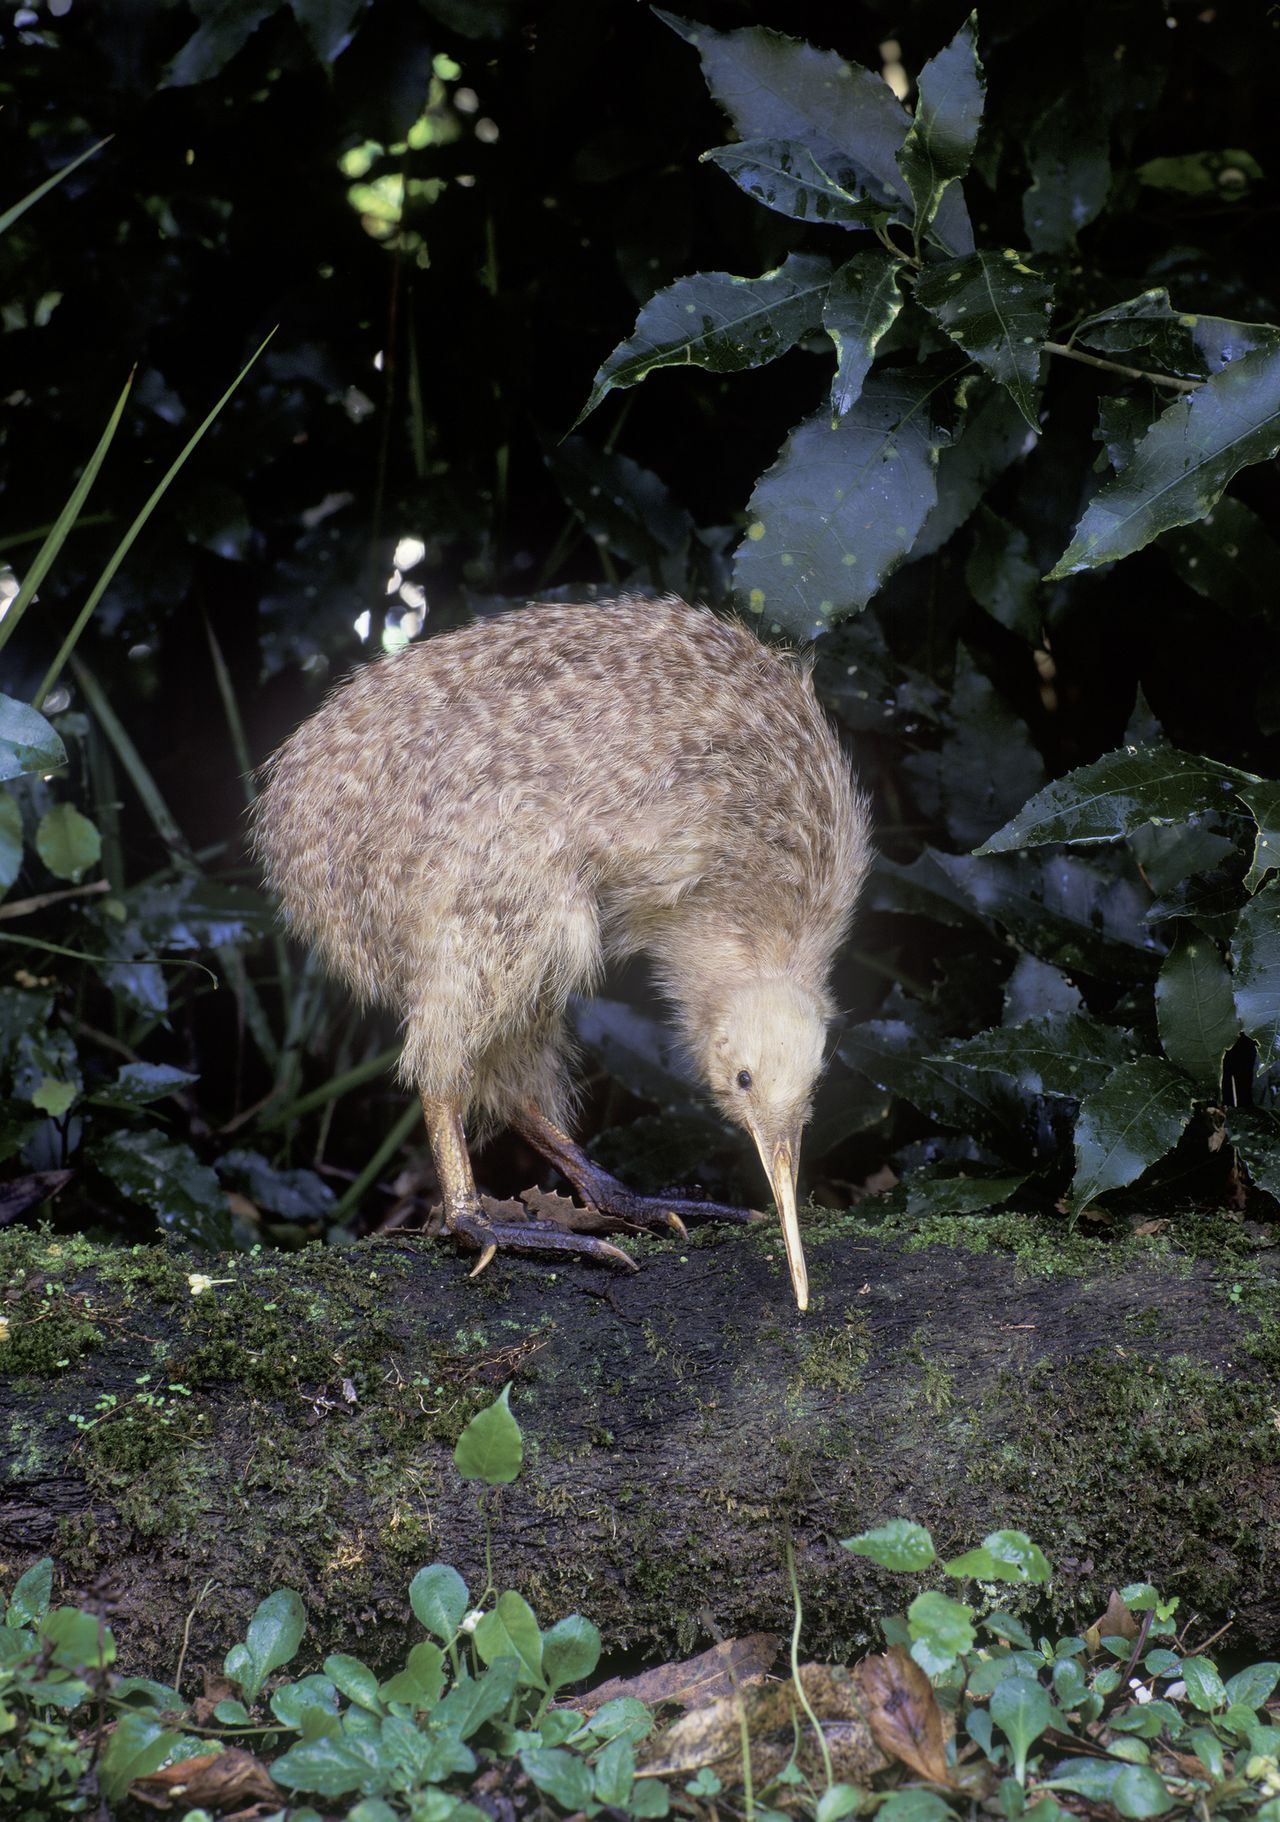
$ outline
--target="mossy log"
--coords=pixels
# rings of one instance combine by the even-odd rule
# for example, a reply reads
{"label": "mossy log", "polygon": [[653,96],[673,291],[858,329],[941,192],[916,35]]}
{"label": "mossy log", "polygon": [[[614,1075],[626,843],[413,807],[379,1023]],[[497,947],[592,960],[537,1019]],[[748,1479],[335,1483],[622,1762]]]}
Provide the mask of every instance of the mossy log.
{"label": "mossy log", "polygon": [[1275,1268],[1238,1227],[1200,1228],[1201,1252],[1179,1255],[1160,1236],[1098,1243],[1012,1215],[934,1223],[927,1237],[848,1216],[809,1220],[814,1307],[798,1316],[773,1230],[712,1234],[679,1250],[638,1242],[636,1275],[500,1257],[477,1283],[450,1247],[409,1236],[354,1247],[198,1260],[160,1246],[119,1251],[30,1231],[0,1234],[7,1337],[0,1351],[0,1551],[9,1579],[44,1552],[56,1558],[60,1598],[104,1597],[129,1666],[165,1674],[191,1611],[188,1673],[217,1664],[259,1599],[280,1584],[298,1588],[310,1612],[309,1650],[355,1649],[384,1664],[404,1648],[409,1577],[426,1561],[451,1561],[477,1590],[484,1581],[484,1531],[476,1487],[456,1475],[451,1447],[464,1422],[508,1381],[527,1445],[522,1476],[490,1497],[495,1582],[523,1591],[545,1625],[573,1609],[588,1614],[613,1646],[686,1652],[709,1637],[791,1625],[784,1539],[793,1538],[811,1653],[855,1652],[918,1588],[841,1549],[839,1539],[899,1514],[929,1524],[944,1555],[961,1551],[1001,1524],[1025,1528],[1054,1560],[1056,1619],[1081,1625],[1101,1611],[1110,1585],[1147,1577],[1200,1613],[1236,1617],[1232,1643],[1272,1646],[1280,1632],[1280,1328],[1273,1315]]}

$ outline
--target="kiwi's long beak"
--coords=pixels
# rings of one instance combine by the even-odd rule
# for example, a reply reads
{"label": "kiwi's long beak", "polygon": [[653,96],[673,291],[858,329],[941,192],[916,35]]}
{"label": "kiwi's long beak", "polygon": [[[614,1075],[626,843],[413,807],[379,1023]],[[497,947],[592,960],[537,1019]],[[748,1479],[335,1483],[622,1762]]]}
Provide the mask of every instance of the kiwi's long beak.
{"label": "kiwi's long beak", "polygon": [[796,1195],[799,1149],[799,1135],[783,1137],[772,1144],[753,1132],[780,1217],[789,1270],[798,1309],[803,1312],[808,1306],[808,1277],[798,1221]]}

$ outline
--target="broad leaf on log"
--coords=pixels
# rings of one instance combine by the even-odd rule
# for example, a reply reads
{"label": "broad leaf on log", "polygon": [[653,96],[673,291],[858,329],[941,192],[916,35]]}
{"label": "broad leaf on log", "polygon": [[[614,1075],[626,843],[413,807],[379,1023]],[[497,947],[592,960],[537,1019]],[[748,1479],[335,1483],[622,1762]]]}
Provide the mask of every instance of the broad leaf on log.
{"label": "broad leaf on log", "polygon": [[982,117],[986,89],[976,47],[976,14],[971,14],[950,44],[926,63],[918,78],[915,114],[897,159],[915,205],[914,233],[917,247],[932,222],[947,186],[968,172]]}
{"label": "broad leaf on log", "polygon": [[1051,783],[1029,800],[1018,814],[976,851],[984,856],[1048,844],[1116,841],[1144,823],[1182,820],[1216,807],[1240,786],[1257,782],[1254,776],[1216,761],[1168,746],[1119,748]]}
{"label": "broad leaf on log", "polygon": [[823,325],[836,347],[837,369],[832,384],[831,399],[833,419],[842,416],[856,403],[874,359],[878,343],[897,318],[904,300],[896,281],[900,263],[883,251],[871,251],[854,256],[833,273],[823,308]]}
{"label": "broad leaf on log", "polygon": [[[722,33],[656,8],[657,16],[697,49],[709,91],[728,115],[741,141],[786,140],[803,144],[826,172],[841,172],[850,165],[873,198],[897,208],[910,194],[896,160],[912,120],[879,74],[842,57],[764,27],[750,26]],[[973,234],[961,194],[953,187],[944,194],[933,223],[933,233],[945,250],[958,254],[972,250]]]}
{"label": "broad leaf on log", "polygon": [[1215,943],[1192,924],[1180,922],[1154,988],[1161,1043],[1165,1053],[1202,1091],[1216,1097],[1221,1090],[1223,1058],[1239,1033],[1240,1025],[1233,999],[1231,976]]}
{"label": "broad leaf on log", "polygon": [[722,374],[764,365],[784,353],[820,322],[830,271],[829,261],[814,255],[791,254],[781,266],[755,279],[720,272],[702,273],[680,279],[651,298],[640,310],[633,335],[615,349],[596,373],[590,396],[576,423],[581,423],[611,390],[635,385],[656,369],[672,365],[698,365]]}
{"label": "broad leaf on log", "polygon": [[1211,315],[1180,311],[1173,307],[1166,288],[1154,288],[1089,317],[1074,331],[1073,340],[1104,352],[1121,353],[1142,350],[1172,372],[1198,377],[1218,372],[1248,354],[1278,346],[1280,330],[1270,324],[1246,323]]}
{"label": "broad leaf on log", "polygon": [[812,638],[831,622],[863,608],[906,555],[934,501],[937,452],[941,436],[932,423],[927,401],[941,383],[917,370],[891,370],[870,376],[856,404],[833,424],[827,409],[797,426],[774,464],[758,481],[750,503],[748,531],[735,558],[735,591],[749,612],[799,638]]}
{"label": "broad leaf on log", "polygon": [[1245,890],[1252,895],[1270,871],[1280,868],[1280,782],[1259,782],[1239,789],[1238,794],[1253,814],[1257,827],[1252,863],[1244,881]]}
{"label": "broad leaf on log", "polygon": [[926,268],[917,282],[916,299],[951,337],[1005,387],[1032,430],[1039,430],[1036,412],[1043,355],[1041,347],[1054,290],[1011,249],[1000,252],[982,251]]}
{"label": "broad leaf on log", "polygon": [[751,199],[792,219],[865,230],[891,219],[891,211],[877,200],[860,193],[857,173],[850,165],[829,171],[800,142],[783,139],[757,139],[713,149],[701,154],[701,162],[714,164],[728,175]]}
{"label": "broad leaf on log", "polygon": [[1258,1047],[1260,1065],[1265,1071],[1280,1060],[1280,880],[1274,880],[1250,899],[1241,912],[1232,945],[1235,1004],[1241,1026]]}
{"label": "broad leaf on log", "polygon": [[1271,459],[1280,447],[1280,349],[1277,345],[1246,355],[1174,402],[1154,423],[1122,474],[1099,490],[1077,526],[1073,541],[1049,575],[1052,580],[1130,555],[1170,528],[1201,518],[1215,505],[1229,481],[1243,467]]}
{"label": "broad leaf on log", "polygon": [[1183,1075],[1159,1058],[1142,1058],[1115,1068],[1107,1082],[1088,1096],[1082,1104],[1075,1132],[1076,1172],[1067,1198],[1071,1210],[1077,1213],[1098,1196],[1132,1183],[1175,1147],[1193,1112],[1194,1091]]}
{"label": "broad leaf on log", "polygon": [[1134,1041],[1131,1033],[1105,1024],[1085,1012],[1050,1013],[1015,1025],[989,1028],[946,1052],[947,1059],[978,1071],[1007,1073],[1024,1091],[1079,1098],[1101,1086],[1121,1063],[1134,1060]]}

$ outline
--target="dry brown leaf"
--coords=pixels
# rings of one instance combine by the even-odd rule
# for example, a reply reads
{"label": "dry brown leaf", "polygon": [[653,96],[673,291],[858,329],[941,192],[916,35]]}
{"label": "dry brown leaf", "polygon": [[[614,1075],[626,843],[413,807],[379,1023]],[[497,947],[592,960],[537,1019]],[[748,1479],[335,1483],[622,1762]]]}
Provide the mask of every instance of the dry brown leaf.
{"label": "dry brown leaf", "polygon": [[182,1761],[136,1780],[133,1789],[150,1800],[181,1799],[184,1808],[203,1808],[222,1814],[257,1803],[280,1804],[285,1794],[275,1785],[262,1765],[253,1755],[230,1746],[220,1752]]}
{"label": "dry brown leaf", "polygon": [[[824,1769],[812,1726],[799,1703],[790,1680],[770,1682],[679,1716],[665,1732],[649,1742],[641,1769],[648,1775],[677,1776],[709,1764],[726,1783],[736,1783],[741,1773],[741,1708],[745,1706],[754,1781],[758,1786],[776,1777],[795,1753],[800,1770],[812,1779],[821,1779]],[[806,1665],[799,1671],[808,1702],[819,1720],[837,1781],[863,1786],[890,1763],[877,1745],[859,1711],[860,1704],[852,1672],[840,1666]]]}
{"label": "dry brown leaf", "polygon": [[725,1640],[693,1658],[660,1666],[629,1678],[617,1678],[599,1686],[586,1697],[575,1699],[574,1707],[587,1714],[620,1696],[632,1696],[653,1707],[662,1702],[675,1702],[687,1708],[695,1708],[732,1695],[735,1680],[739,1688],[759,1683],[777,1656],[781,1640],[775,1635],[763,1631],[739,1639]]}
{"label": "dry brown leaf", "polygon": [[872,1735],[882,1750],[932,1782],[949,1785],[954,1781],[945,1759],[943,1717],[927,1675],[903,1647],[894,1645],[887,1653],[866,1657],[856,1667],[856,1679]]}
{"label": "dry brown leaf", "polygon": [[1121,1637],[1129,1641],[1135,1640],[1139,1631],[1139,1624],[1118,1592],[1112,1588],[1103,1616],[1086,1628],[1084,1636],[1091,1655],[1096,1654],[1100,1648],[1101,1639],[1105,1637]]}

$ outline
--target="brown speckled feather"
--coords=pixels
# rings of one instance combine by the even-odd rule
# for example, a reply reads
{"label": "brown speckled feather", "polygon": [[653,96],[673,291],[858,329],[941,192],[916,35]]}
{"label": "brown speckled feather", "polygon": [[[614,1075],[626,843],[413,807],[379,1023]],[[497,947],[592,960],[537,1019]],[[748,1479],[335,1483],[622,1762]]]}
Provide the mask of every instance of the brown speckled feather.
{"label": "brown speckled feather", "polygon": [[339,687],[272,759],[255,815],[255,842],[291,925],[362,998],[395,1008],[404,1026],[403,1076],[420,1091],[495,1121],[530,1100],[563,1124],[567,1095],[562,1017],[567,995],[593,987],[607,958],[648,951],[693,1053],[715,1006],[740,982],[784,974],[826,1006],[829,964],[846,928],[868,862],[867,814],[802,663],[760,643],[749,629],[677,600],[626,598],[599,605],[538,605],[429,640],[366,667]]}

